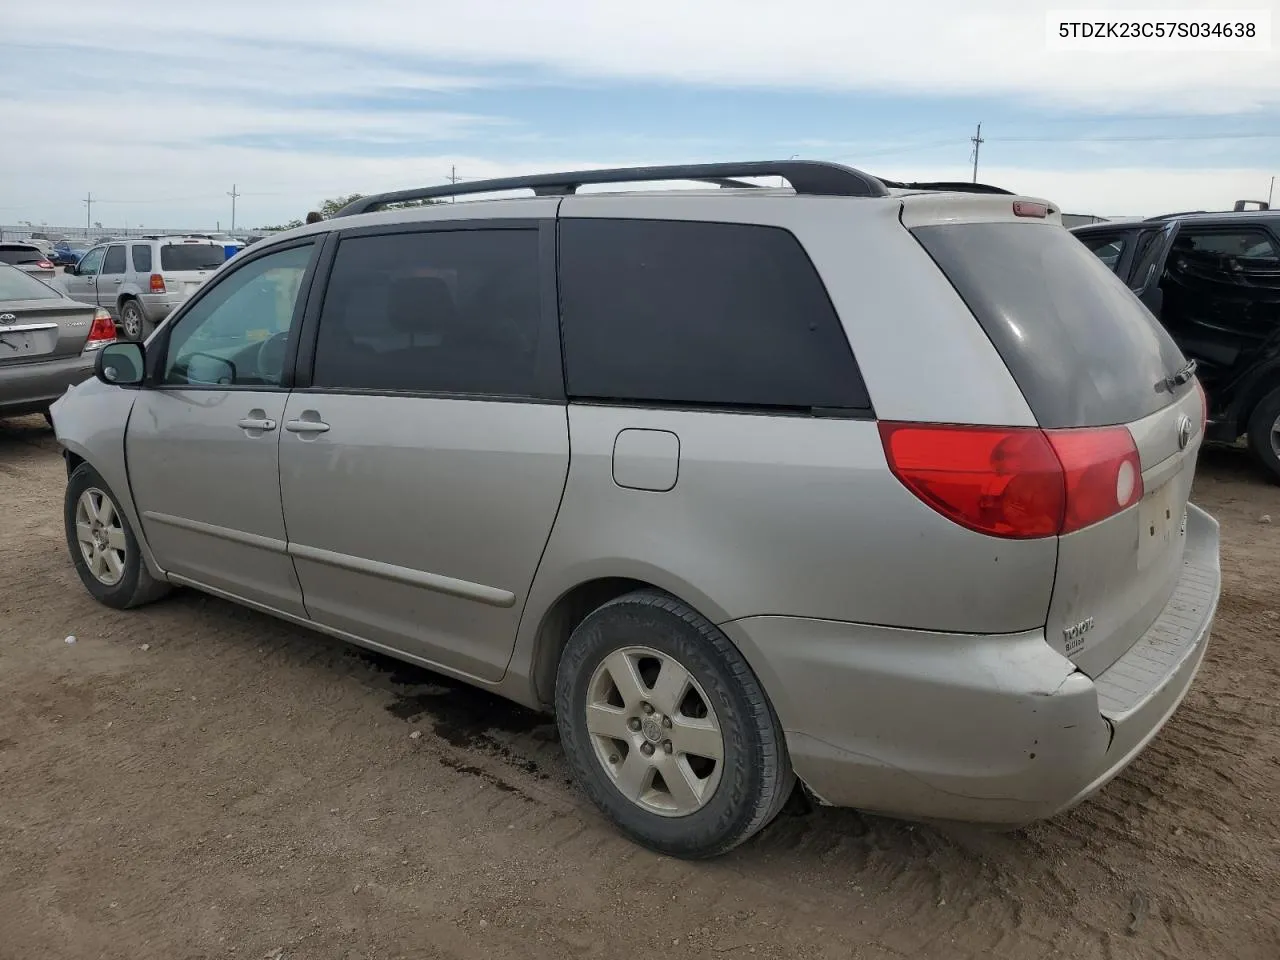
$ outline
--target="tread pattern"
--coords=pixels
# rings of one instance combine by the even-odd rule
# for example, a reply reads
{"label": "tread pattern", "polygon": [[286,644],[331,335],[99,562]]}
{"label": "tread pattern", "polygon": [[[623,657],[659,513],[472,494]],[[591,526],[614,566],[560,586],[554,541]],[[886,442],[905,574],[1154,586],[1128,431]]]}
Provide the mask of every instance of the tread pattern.
{"label": "tread pattern", "polygon": [[[636,841],[660,852],[689,859],[711,858],[725,853],[752,837],[771,822],[790,798],[795,781],[781,726],[755,674],[732,642],[710,621],[676,597],[654,590],[642,590],[618,597],[600,606],[581,623],[566,647],[557,676],[556,707],[562,742],[580,785],[613,822]],[[747,714],[738,721],[736,732],[725,724],[726,739],[735,733],[742,738],[744,761],[722,772],[720,791],[727,787],[744,795],[749,807],[730,806],[715,825],[704,831],[705,837],[687,837],[682,843],[657,842],[617,816],[611,807],[617,798],[606,796],[591,776],[582,776],[581,765],[597,763],[576,726],[571,703],[573,687],[585,667],[584,660],[592,649],[586,636],[602,617],[635,609],[658,612],[671,618],[722,672],[747,705]],[[750,782],[753,772],[758,781],[753,790]]]}

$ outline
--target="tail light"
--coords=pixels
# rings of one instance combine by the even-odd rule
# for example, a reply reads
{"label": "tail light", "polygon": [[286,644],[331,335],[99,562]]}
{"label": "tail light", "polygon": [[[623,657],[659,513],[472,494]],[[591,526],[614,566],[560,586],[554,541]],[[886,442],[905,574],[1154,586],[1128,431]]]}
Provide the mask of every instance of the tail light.
{"label": "tail light", "polygon": [[116,340],[116,332],[115,325],[109,312],[103,308],[96,308],[92,323],[84,349],[85,351],[96,350]]}
{"label": "tail light", "polygon": [[166,293],[165,281],[162,275],[157,273],[150,274],[150,292],[155,293]]}
{"label": "tail light", "polygon": [[1134,442],[1126,427],[1069,430],[916,424],[880,422],[880,433],[891,471],[913,494],[944,516],[965,527],[997,538],[1026,539],[1061,535],[1092,525],[1135,504],[1143,495],[1140,462]]}
{"label": "tail light", "polygon": [[55,266],[50,260],[46,259],[42,259],[36,262],[36,267],[43,269],[51,269]]}

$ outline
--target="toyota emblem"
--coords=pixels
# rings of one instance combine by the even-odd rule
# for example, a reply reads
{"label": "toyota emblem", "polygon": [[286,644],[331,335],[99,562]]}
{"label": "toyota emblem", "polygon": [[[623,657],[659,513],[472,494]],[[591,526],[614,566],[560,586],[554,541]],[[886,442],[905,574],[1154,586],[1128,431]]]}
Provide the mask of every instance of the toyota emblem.
{"label": "toyota emblem", "polygon": [[1179,417],[1177,424],[1177,438],[1180,449],[1185,449],[1189,443],[1192,433],[1192,419],[1188,416],[1184,414]]}
{"label": "toyota emblem", "polygon": [[0,324],[13,324],[17,319],[16,315],[12,313],[4,313],[0,315]]}

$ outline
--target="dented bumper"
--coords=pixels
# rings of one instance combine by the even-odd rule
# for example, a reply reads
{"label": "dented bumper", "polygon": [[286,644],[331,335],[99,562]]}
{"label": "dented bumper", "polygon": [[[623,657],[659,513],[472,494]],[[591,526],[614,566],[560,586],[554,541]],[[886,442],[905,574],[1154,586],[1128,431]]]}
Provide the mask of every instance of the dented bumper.
{"label": "dented bumper", "polygon": [[992,636],[938,633],[789,617],[754,617],[723,624],[763,683],[782,723],[796,773],[823,802],[911,818],[956,820],[1014,826],[1051,816],[1080,802],[1123,770],[1152,739],[1180,703],[1202,662],[1219,594],[1218,524],[1190,504],[1183,575],[1164,612],[1131,650],[1093,680],[1046,643],[1042,631]]}

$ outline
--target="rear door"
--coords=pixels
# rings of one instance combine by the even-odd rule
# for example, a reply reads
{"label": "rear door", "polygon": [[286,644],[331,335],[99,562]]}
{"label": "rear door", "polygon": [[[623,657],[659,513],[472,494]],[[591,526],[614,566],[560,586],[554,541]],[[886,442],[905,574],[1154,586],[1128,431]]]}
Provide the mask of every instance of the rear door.
{"label": "rear door", "polygon": [[97,283],[98,304],[109,311],[114,319],[118,319],[118,301],[120,290],[124,283],[128,269],[127,250],[125,244],[112,244],[107,248]]}
{"label": "rear door", "polygon": [[1258,224],[1216,225],[1182,222],[1165,257],[1159,279],[1162,305],[1160,319],[1185,354],[1198,360],[1200,377],[1211,392],[1247,373],[1254,362],[1280,344],[1280,242],[1270,231]]}
{"label": "rear door", "polygon": [[510,657],[521,612],[558,509],[568,470],[569,439],[560,368],[552,221],[495,221],[462,229],[414,224],[414,231],[344,236],[337,248],[319,321],[310,386],[297,385],[284,412],[281,441],[281,486],[290,546],[309,615],[317,622],[481,680],[499,680]]}
{"label": "rear door", "polygon": [[1102,521],[1059,538],[1058,567],[1045,630],[1048,641],[1089,675],[1097,675],[1126,651],[1146,631],[1170,599],[1181,575],[1184,540],[1184,514],[1202,436],[1201,401],[1193,380],[1179,377],[1187,362],[1172,340],[1137,297],[1090,252],[1056,224],[1010,217],[984,222],[939,222],[915,224],[912,231],[955,286],[1002,357],[1043,429],[1125,427],[1138,452],[1144,494],[1136,504]]}
{"label": "rear door", "polygon": [[94,308],[67,301],[54,290],[16,269],[0,266],[0,366],[14,365],[67,358],[78,355],[83,349],[91,327]]}

